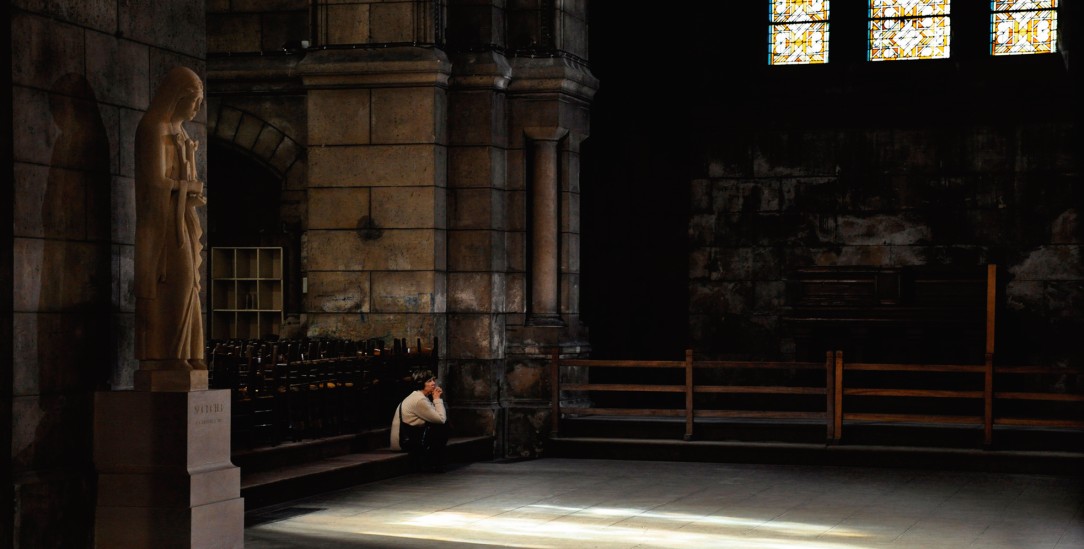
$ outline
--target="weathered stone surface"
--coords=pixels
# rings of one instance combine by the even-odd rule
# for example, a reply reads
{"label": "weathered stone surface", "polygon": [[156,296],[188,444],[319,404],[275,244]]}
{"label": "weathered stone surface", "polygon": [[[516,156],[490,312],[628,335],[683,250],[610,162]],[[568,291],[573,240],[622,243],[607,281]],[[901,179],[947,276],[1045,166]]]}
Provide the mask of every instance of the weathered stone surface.
{"label": "weathered stone surface", "polygon": [[503,233],[506,253],[508,270],[512,272],[522,272],[526,271],[527,264],[526,253],[526,234],[523,232],[509,232]]}
{"label": "weathered stone surface", "polygon": [[306,0],[231,0],[231,6],[233,11],[238,12],[257,12],[255,13],[274,11],[298,11],[305,10],[311,4]]}
{"label": "weathered stone surface", "polygon": [[773,180],[748,182],[737,180],[721,180],[713,183],[713,212],[741,212],[778,211],[780,207],[780,182]]}
{"label": "weathered stone surface", "polygon": [[214,135],[228,142],[233,142],[235,136],[239,127],[243,113],[236,109],[223,107],[220,111],[214,129]]}
{"label": "weathered stone surface", "polygon": [[580,235],[576,233],[562,233],[561,238],[561,245],[559,251],[560,256],[559,261],[559,266],[562,272],[571,273],[576,273],[580,272]]}
{"label": "weathered stone surface", "polygon": [[443,273],[432,271],[401,271],[399,272],[372,272],[371,277],[371,293],[372,313],[443,313],[446,307],[446,279]]}
{"label": "weathered stone surface", "polygon": [[528,215],[526,205],[527,204],[526,193],[524,190],[512,190],[505,193],[506,211],[507,214],[505,228],[510,231],[525,231],[528,223],[527,218]]}
{"label": "weathered stone surface", "polygon": [[114,244],[112,248],[111,259],[112,279],[111,301],[114,311],[125,312],[134,312],[135,308],[134,283],[134,245]]}
{"label": "weathered stone surface", "polygon": [[526,171],[523,167],[524,157],[525,154],[522,148],[516,149],[508,149],[505,151],[507,178],[505,188],[509,190],[525,190],[526,186]]}
{"label": "weathered stone surface", "polygon": [[126,177],[113,177],[111,188],[111,202],[110,206],[112,222],[110,225],[111,237],[112,242],[117,243],[130,244],[134,243],[135,231],[135,211],[134,180]]}
{"label": "weathered stone surface", "polygon": [[904,216],[877,215],[868,217],[846,216],[840,216],[838,230],[841,241],[848,245],[908,245],[930,240],[929,228],[921,224],[920,220]]}
{"label": "weathered stone surface", "polygon": [[457,90],[449,97],[448,123],[449,127],[450,144],[457,146],[484,146],[503,143],[507,137],[506,131],[503,126],[504,119],[505,95],[488,89],[467,91]]}
{"label": "weathered stone surface", "polygon": [[412,18],[413,8],[413,2],[384,2],[370,4],[370,30],[371,42],[376,43],[412,42],[419,38],[413,35],[414,26]]}
{"label": "weathered stone surface", "polygon": [[49,112],[49,98],[47,92],[14,85],[12,89],[13,103],[21,106],[17,109],[13,109],[13,127],[20,128],[20,138],[13,141],[14,160],[44,165],[51,164],[53,151],[58,135]]}
{"label": "weathered stone surface", "polygon": [[454,271],[487,271],[497,269],[497,264],[503,257],[502,250],[504,246],[503,233],[497,231],[479,230],[452,230],[448,233],[448,269]]}
{"label": "weathered stone surface", "polygon": [[115,333],[115,354],[117,361],[112,366],[111,375],[108,381],[112,390],[131,390],[134,385],[134,372],[138,369],[139,363],[134,357],[135,342],[134,337],[134,309],[128,312],[114,313],[113,318]]}
{"label": "weathered stone surface", "polygon": [[364,187],[344,187],[340,188],[310,187],[308,194],[309,229],[356,229],[364,224],[362,220],[370,215],[370,199],[371,189]]}
{"label": "weathered stone surface", "polygon": [[580,275],[577,273],[561,273],[558,288],[559,312],[565,315],[579,312],[580,294]]}
{"label": "weathered stone surface", "polygon": [[422,87],[413,88],[377,88],[372,90],[371,127],[372,142],[378,144],[402,143],[407,144],[432,143],[441,143],[445,142],[442,130],[445,111],[444,91],[438,89]]}
{"label": "weathered stone surface", "polygon": [[357,4],[328,4],[321,6],[321,10],[326,13],[327,29],[327,40],[329,44],[364,44],[370,41],[369,4],[359,3]]}
{"label": "weathered stone surface", "polygon": [[753,309],[754,311],[775,313],[786,305],[786,283],[780,280],[770,280],[766,281],[754,281],[754,294]]}
{"label": "weathered stone surface", "polygon": [[447,224],[446,190],[442,187],[426,186],[428,187],[372,187],[372,214],[374,219],[380,226],[390,228],[445,228]]}
{"label": "weathered stone surface", "polygon": [[370,130],[372,123],[372,92],[367,89],[351,89],[347,90],[311,90],[308,94],[308,103],[307,108],[309,123],[308,130],[310,146],[325,145],[335,145],[366,144],[370,143]]}
{"label": "weathered stone surface", "polygon": [[125,40],[118,40],[111,35],[88,32],[86,36],[87,64],[87,79],[98,101],[144,110],[150,102],[150,93],[147,70],[148,60],[148,46]]}
{"label": "weathered stone surface", "polygon": [[444,232],[428,229],[379,230],[379,237],[369,239],[354,231],[309,231],[307,249],[309,271],[388,270],[444,270],[443,246]]}
{"label": "weathered stone surface", "polygon": [[482,314],[450,313],[448,317],[448,355],[465,359],[488,359],[499,358],[503,355],[505,333],[503,319],[496,315]]}
{"label": "weathered stone surface", "polygon": [[118,20],[120,32],[136,41],[156,45],[197,58],[203,58],[207,48],[207,35],[206,18],[203,2],[183,2],[155,3],[125,2],[118,5]]}
{"label": "weathered stone surface", "polygon": [[503,219],[504,202],[504,193],[488,188],[459,188],[451,191],[449,204],[450,226],[459,229],[484,229],[495,228],[499,226],[496,222]]}
{"label": "weathered stone surface", "polygon": [[510,406],[504,409],[505,419],[505,457],[534,457],[542,455],[550,426],[550,410],[545,407],[534,407]]}
{"label": "weathered stone surface", "polygon": [[23,12],[14,12],[11,19],[11,27],[12,83],[17,86],[28,86],[43,90],[52,90],[57,82],[67,75],[81,76],[85,74],[85,56],[83,31],[78,27],[51,19]]}
{"label": "weathered stone surface", "polygon": [[13,416],[19,418],[12,430],[12,466],[18,471],[38,468],[51,469],[73,465],[72,461],[78,455],[89,456],[91,445],[91,428],[92,408],[89,396],[80,394],[49,394],[17,396],[12,399]]}
{"label": "weathered stone surface", "polygon": [[[496,405],[500,396],[500,385],[504,370],[504,362],[499,360],[467,359],[449,360],[446,373],[441,385],[450,392],[458,407],[463,405],[476,406],[484,404]],[[449,335],[454,338],[455,329],[449,324]],[[491,422],[486,422],[492,427]]]}
{"label": "weathered stone surface", "polygon": [[251,150],[255,145],[265,126],[264,121],[252,115],[243,114],[240,119],[238,127],[233,139],[234,144],[246,150]]}
{"label": "weathered stone surface", "polygon": [[506,286],[505,311],[513,313],[522,313],[526,311],[526,275],[522,272],[517,273],[510,273],[506,275]]}
{"label": "weathered stone surface", "polygon": [[108,244],[82,241],[48,240],[16,238],[13,243],[14,251],[21,260],[15,263],[14,282],[14,308],[18,311],[64,311],[81,310],[95,303],[108,303],[110,290],[110,260]]}
{"label": "weathered stone surface", "polygon": [[711,284],[695,283],[690,284],[690,313],[713,313],[723,315],[740,315],[749,313],[752,309],[754,301],[754,283],[743,281],[741,282],[720,282]]}
{"label": "weathered stone surface", "polygon": [[309,271],[308,276],[308,290],[307,299],[311,310],[332,313],[347,313],[351,312],[362,313],[370,312],[370,272],[329,272]]}
{"label": "weathered stone surface", "polygon": [[1084,258],[1081,253],[1081,247],[1076,245],[1049,245],[1030,251],[1021,263],[1008,266],[1008,271],[1017,281],[1036,280],[1084,280]]}
{"label": "weathered stone surface", "polygon": [[270,125],[265,125],[259,134],[250,151],[261,159],[269,159],[273,157],[278,147],[285,139],[284,134],[276,128]]}
{"label": "weathered stone surface", "polygon": [[561,192],[559,196],[560,204],[559,220],[560,224],[559,229],[562,233],[579,233],[581,215],[580,200],[580,194],[575,192]]}
{"label": "weathered stone surface", "polygon": [[431,145],[374,145],[370,146],[317,147],[309,149],[309,180],[311,184],[323,186],[356,186],[363,185],[380,186],[403,185],[409,186],[442,185],[446,174],[444,167],[446,152],[444,148]]}
{"label": "weathered stone surface", "polygon": [[550,396],[548,360],[542,359],[538,360],[509,356],[503,380],[502,393],[502,399],[509,400],[531,400],[548,401]]}
{"label": "weathered stone surface", "polygon": [[1075,208],[1070,208],[1060,213],[1051,225],[1051,244],[1078,244],[1084,241],[1084,224],[1080,223],[1078,210]]}
{"label": "weathered stone surface", "polygon": [[506,168],[504,150],[496,147],[482,146],[455,146],[448,149],[448,186],[461,188],[476,187],[483,187],[504,188]]}
{"label": "weathered stone surface", "polygon": [[586,15],[577,16],[578,8],[571,11],[559,11],[557,17],[561,17],[562,23],[558,26],[561,30],[561,46],[562,50],[586,59],[588,47],[587,44],[587,30]]}
{"label": "weathered stone surface", "polygon": [[450,272],[448,276],[448,311],[453,312],[497,312],[503,309],[504,293],[504,274],[492,272]]}
{"label": "weathered stone surface", "polygon": [[380,338],[390,342],[393,338],[406,338],[411,341],[419,337],[424,341],[431,341],[433,337],[439,337],[443,347],[446,322],[444,315],[403,313],[379,314],[351,314],[311,313],[306,314],[307,324],[306,334],[310,337],[330,337],[350,339]]}

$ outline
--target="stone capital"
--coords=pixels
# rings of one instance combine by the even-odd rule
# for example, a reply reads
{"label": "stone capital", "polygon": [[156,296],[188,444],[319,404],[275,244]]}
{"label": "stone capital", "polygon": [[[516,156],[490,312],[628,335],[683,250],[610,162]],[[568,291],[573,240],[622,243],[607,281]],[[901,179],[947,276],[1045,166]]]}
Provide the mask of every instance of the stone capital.
{"label": "stone capital", "polygon": [[573,60],[560,57],[536,58],[517,57],[512,60],[513,79],[509,87],[509,93],[540,94],[565,94],[590,103],[600,83],[587,67]]}
{"label": "stone capital", "polygon": [[567,128],[557,127],[523,127],[524,135],[530,139],[537,141],[558,141],[567,135],[569,131]]}
{"label": "stone capital", "polygon": [[502,54],[494,51],[459,53],[452,56],[453,69],[450,84],[454,89],[506,91],[512,76],[512,68],[506,57]]}

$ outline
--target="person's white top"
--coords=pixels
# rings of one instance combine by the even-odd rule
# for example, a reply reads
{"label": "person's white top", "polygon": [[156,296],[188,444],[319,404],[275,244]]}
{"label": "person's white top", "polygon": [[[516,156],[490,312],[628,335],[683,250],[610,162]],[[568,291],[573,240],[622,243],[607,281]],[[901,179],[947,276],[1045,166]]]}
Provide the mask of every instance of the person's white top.
{"label": "person's white top", "polygon": [[396,409],[391,422],[390,437],[390,446],[392,450],[401,451],[399,444],[399,411],[402,406],[402,418],[408,425],[420,426],[427,422],[441,424],[446,423],[446,410],[442,399],[435,399],[431,401],[419,390],[413,392],[404,399]]}

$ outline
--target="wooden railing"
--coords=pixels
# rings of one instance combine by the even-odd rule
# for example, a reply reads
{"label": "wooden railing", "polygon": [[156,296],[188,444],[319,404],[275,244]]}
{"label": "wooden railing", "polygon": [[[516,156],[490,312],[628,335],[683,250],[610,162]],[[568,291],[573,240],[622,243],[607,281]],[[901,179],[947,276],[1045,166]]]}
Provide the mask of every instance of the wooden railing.
{"label": "wooden railing", "polygon": [[[691,350],[686,351],[684,361],[655,361],[562,359],[556,350],[551,356],[552,432],[558,435],[562,416],[684,417],[686,441],[694,438],[697,418],[788,419],[823,421],[828,442],[841,442],[845,426],[861,423],[909,423],[927,425],[981,425],[985,447],[993,444],[994,426],[1023,426],[1073,429],[1084,429],[1084,371],[1042,366],[993,366],[992,361],[979,365],[845,363],[842,351],[826,352],[826,363],[746,361],[695,361]],[[636,394],[655,393],[683,394],[685,407],[623,407],[561,406],[562,395],[578,392],[616,392]],[[588,380],[592,369],[655,369],[684,370],[684,382],[643,384],[631,382],[605,383],[566,382],[561,374],[564,367],[574,367]],[[706,379],[729,369],[760,372],[763,379],[769,372],[821,371],[820,383],[731,384],[697,381],[698,375]],[[823,396],[822,405],[801,410],[767,407],[728,408],[726,397],[737,395],[772,395],[785,397],[802,395]],[[723,395],[721,401],[697,404],[697,395]],[[1044,408],[1033,403],[1053,404]]]}
{"label": "wooden railing", "polygon": [[[552,391],[552,432],[558,433],[560,414],[626,416],[685,417],[685,440],[693,439],[695,418],[815,419],[825,421],[831,430],[832,397],[828,389],[831,384],[822,379],[818,385],[782,384],[744,384],[696,383],[696,372],[754,370],[784,372],[793,372],[803,370],[819,372],[827,379],[833,372],[833,364],[830,353],[825,363],[796,362],[706,361],[693,361],[693,350],[686,350],[684,361],[656,361],[561,359],[557,350],[552,353],[551,383]],[[684,408],[634,408],[560,407],[561,391],[613,391],[637,393],[680,393],[684,395]],[[632,368],[681,369],[684,373],[684,384],[586,383],[561,383],[560,368],[564,366],[589,368]],[[695,406],[697,394],[702,395],[817,395],[824,396],[825,407],[818,411],[785,409],[709,408]]]}

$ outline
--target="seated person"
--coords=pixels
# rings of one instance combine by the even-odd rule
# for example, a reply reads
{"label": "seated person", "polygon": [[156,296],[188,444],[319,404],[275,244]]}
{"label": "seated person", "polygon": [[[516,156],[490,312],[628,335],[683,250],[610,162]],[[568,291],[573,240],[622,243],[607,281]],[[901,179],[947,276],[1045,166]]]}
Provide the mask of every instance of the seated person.
{"label": "seated person", "polygon": [[437,385],[436,379],[429,370],[423,370],[412,375],[415,390],[406,397],[397,407],[391,423],[390,445],[392,450],[403,451],[400,424],[427,429],[420,446],[408,450],[417,469],[431,469],[438,473],[443,471],[444,450],[448,439],[446,427],[447,413],[442,399],[443,389]]}

